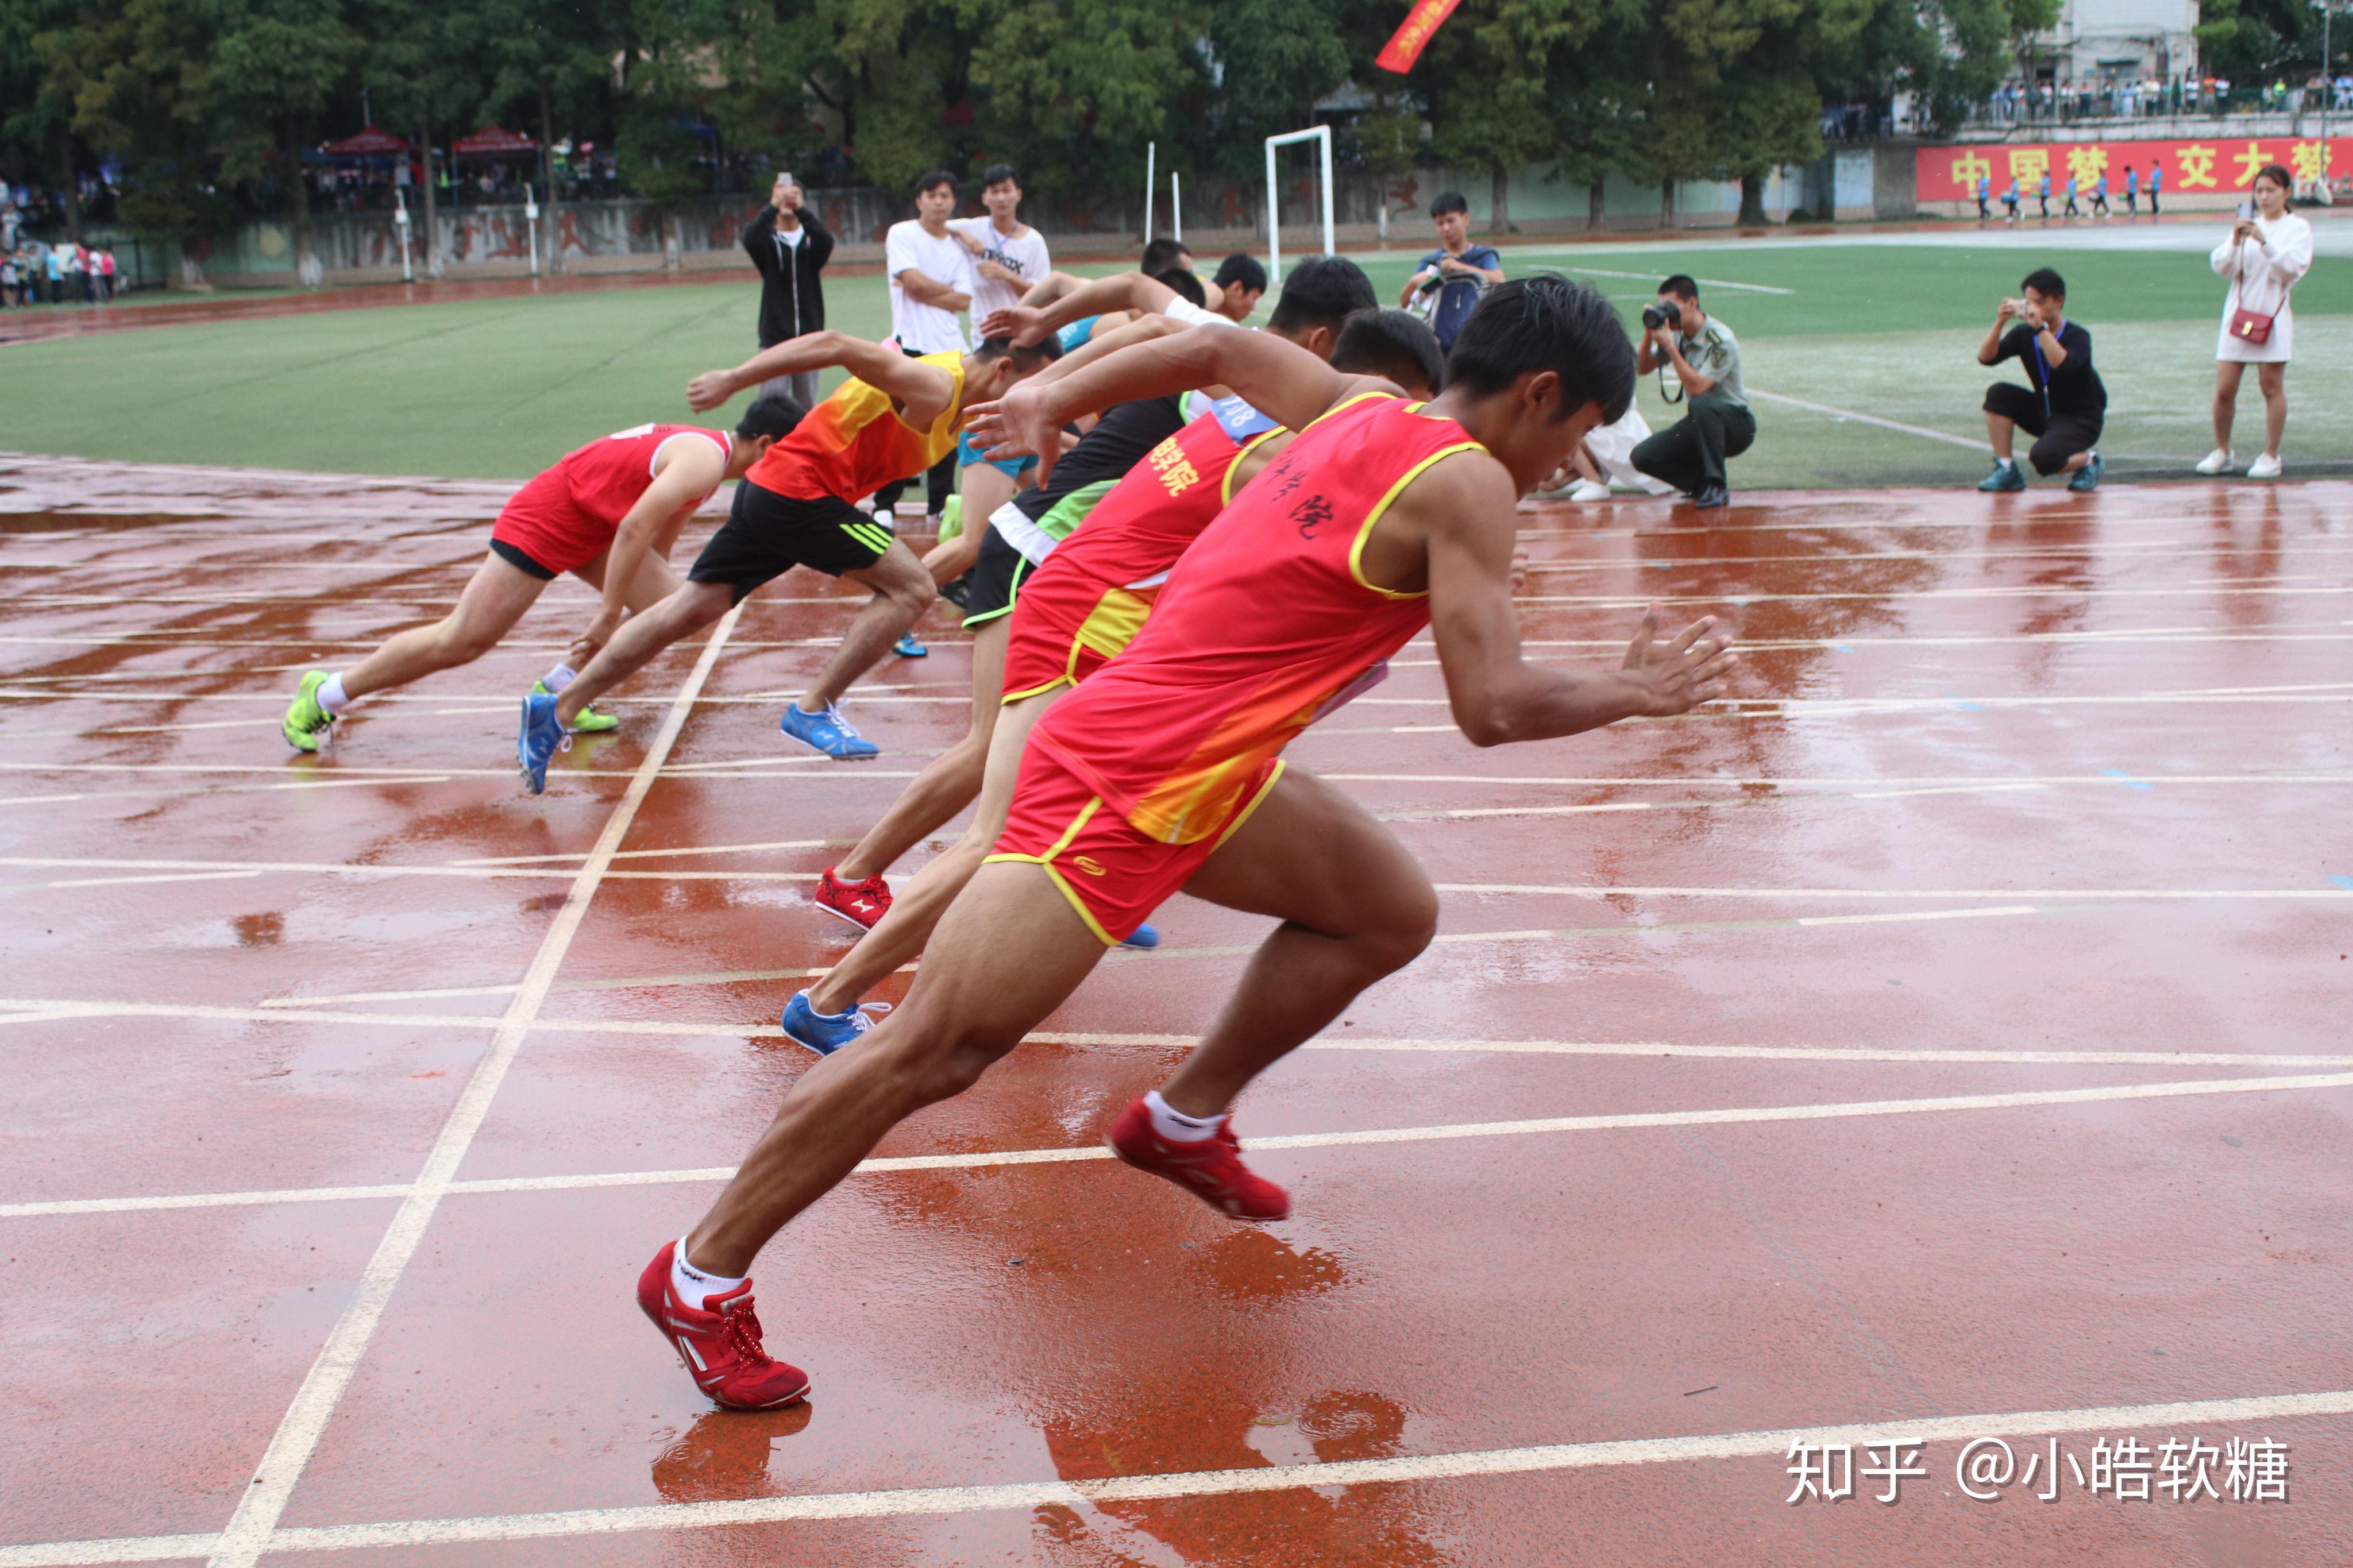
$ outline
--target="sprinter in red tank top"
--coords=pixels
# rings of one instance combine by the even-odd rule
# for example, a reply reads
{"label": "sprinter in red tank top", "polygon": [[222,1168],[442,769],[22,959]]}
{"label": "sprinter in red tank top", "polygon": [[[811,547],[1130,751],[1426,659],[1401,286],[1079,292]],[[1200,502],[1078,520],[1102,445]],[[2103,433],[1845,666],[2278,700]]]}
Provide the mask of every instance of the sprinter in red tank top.
{"label": "sprinter in red tank top", "polygon": [[663,1246],[638,1283],[641,1304],[706,1358],[698,1384],[721,1403],[747,1403],[802,1375],[766,1355],[750,1312],[750,1262],[778,1229],[841,1179],[907,1114],[965,1089],[1077,987],[1134,911],[1174,889],[1278,920],[1217,1023],[1164,1087],[1128,1106],[1108,1132],[1114,1152],[1244,1220],[1283,1218],[1287,1194],[1244,1167],[1225,1111],[1250,1079],[1328,1024],[1362,989],[1415,958],[1437,922],[1435,891],[1409,854],[1349,796],[1276,761],[1283,741],[1425,625],[1432,626],[1456,723],[1478,745],[1575,734],[1629,716],[1677,714],[1717,696],[1734,658],[1705,619],[1662,640],[1654,605],[1618,670],[1574,673],[1525,663],[1509,593],[1517,500],[1631,401],[1634,356],[1611,307],[1588,287],[1541,276],[1491,289],[1463,327],[1440,397],[1414,405],[1387,382],[1347,375],[1265,334],[1191,331],[1117,353],[1061,380],[976,411],[975,439],[1051,461],[1052,432],[1077,412],[1195,385],[1220,383],[1302,434],[1187,552],[1145,627],[1125,652],[1060,703],[1032,734],[999,851],[942,920],[905,1003],[857,1043],[806,1072],[707,1216],[683,1240]]}
{"label": "sprinter in red tank top", "polygon": [[[610,638],[626,616],[661,601],[680,584],[667,557],[685,521],[727,480],[741,479],[806,413],[788,398],[755,403],[730,434],[691,426],[650,424],[617,432],[575,450],[523,485],[509,501],[491,529],[491,550],[449,615],[433,625],[399,633],[357,665],[337,674],[305,672],[280,729],[296,750],[314,752],[351,701],[471,662],[490,651],[527,612],[550,580],[571,572],[600,591],[600,611],[538,688],[556,691]],[[592,712],[582,730],[610,730],[616,721]]]}

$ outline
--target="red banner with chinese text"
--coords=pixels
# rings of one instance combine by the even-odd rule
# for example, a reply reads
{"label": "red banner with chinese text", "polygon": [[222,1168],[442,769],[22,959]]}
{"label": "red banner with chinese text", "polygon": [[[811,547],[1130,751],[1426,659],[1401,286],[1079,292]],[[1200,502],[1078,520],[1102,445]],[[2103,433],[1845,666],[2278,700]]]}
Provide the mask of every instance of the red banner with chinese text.
{"label": "red banner with chinese text", "polygon": [[[2289,168],[2299,188],[2322,176],[2322,143],[2318,138],[2219,136],[2189,140],[1978,144],[1920,148],[1916,153],[1916,198],[1922,201],[1972,200],[1980,175],[1989,183],[1989,198],[1997,203],[2015,177],[2022,200],[2032,200],[2047,173],[2054,196],[2063,194],[2071,176],[2088,193],[2105,174],[2112,200],[2125,193],[2127,165],[2137,174],[2141,190],[2147,190],[2152,169],[2162,169],[2161,192],[2171,195],[2219,194],[2247,191],[2260,168],[2274,163]],[[2331,180],[2353,171],[2353,158],[2343,141],[2332,139],[2327,149]]]}
{"label": "red banner with chinese text", "polygon": [[1409,13],[1375,60],[1378,67],[1399,75],[1410,71],[1434,33],[1457,7],[1461,0],[1416,0]]}

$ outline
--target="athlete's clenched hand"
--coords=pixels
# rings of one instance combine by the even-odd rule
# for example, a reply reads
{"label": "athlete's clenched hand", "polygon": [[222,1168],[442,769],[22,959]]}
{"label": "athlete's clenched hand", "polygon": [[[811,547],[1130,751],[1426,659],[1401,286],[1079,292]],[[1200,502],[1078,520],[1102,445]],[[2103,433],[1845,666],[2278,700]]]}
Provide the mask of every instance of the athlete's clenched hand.
{"label": "athlete's clenched hand", "polygon": [[1713,635],[1716,618],[1707,616],[1683,628],[1670,640],[1660,641],[1661,606],[1654,603],[1647,609],[1620,668],[1641,687],[1646,704],[1642,710],[1647,716],[1661,717],[1683,713],[1722,696],[1724,679],[1739,662],[1728,637]]}
{"label": "athlete's clenched hand", "polygon": [[737,384],[733,370],[714,370],[703,374],[691,380],[687,391],[687,400],[691,408],[697,412],[704,412],[725,404],[737,391]]}
{"label": "athlete's clenched hand", "polygon": [[973,442],[991,460],[1035,456],[1039,463],[1034,482],[1043,487],[1061,452],[1060,426],[1045,409],[1044,394],[1026,385],[1015,385],[997,401],[976,405],[967,410],[966,429]]}

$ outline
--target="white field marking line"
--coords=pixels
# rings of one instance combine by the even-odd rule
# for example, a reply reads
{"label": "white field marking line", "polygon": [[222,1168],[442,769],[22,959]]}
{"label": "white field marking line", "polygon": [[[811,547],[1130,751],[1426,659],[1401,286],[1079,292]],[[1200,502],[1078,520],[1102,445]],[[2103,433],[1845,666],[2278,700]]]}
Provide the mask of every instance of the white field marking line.
{"label": "white field marking line", "polygon": [[[559,981],[551,990],[555,994],[720,985],[812,978],[829,973],[825,967],[723,972],[680,975],[628,977],[597,980]],[[261,998],[258,1005],[267,1008],[310,1008],[372,1002],[444,999],[469,996],[507,995],[518,988],[512,984],[501,984]],[[893,973],[913,973],[917,966],[913,963],[900,966]],[[0,1024],[10,1020],[0,1015]]]}
{"label": "white field marking line", "polygon": [[1520,605],[1553,605],[1621,611],[1640,611],[1653,603],[1675,606],[1721,605],[1743,607],[1758,604],[1849,601],[1964,600],[1979,602],[2063,596],[2073,598],[2210,595],[2339,595],[2353,592],[2353,584],[2280,586],[2279,582],[2296,582],[2296,578],[2273,578],[2255,585],[2229,584],[2156,587],[2067,586],[2061,584],[1915,590],[1724,593],[1704,595],[1519,595],[1514,602]]}
{"label": "white field marking line", "polygon": [[[1140,1502],[1335,1487],[1396,1485],[1619,1467],[1749,1458],[1784,1459],[1799,1442],[1820,1447],[1885,1444],[1893,1437],[1917,1444],[2105,1431],[2170,1430],[2323,1417],[2353,1413],[2353,1390],[2153,1404],[1935,1416],[1905,1416],[1833,1426],[1623,1439],[1219,1470],[654,1504],[550,1512],[288,1528],[272,1537],[273,1551],[331,1551],[593,1536],[824,1520],[935,1517],[1053,1507],[1081,1510]],[[148,1562],[203,1555],[220,1537],[195,1534],[55,1542],[0,1549],[0,1568]]]}
{"label": "white field marking line", "polygon": [[1889,912],[1823,917],[1799,917],[1795,923],[1802,927],[1844,924],[1908,921],[2036,914],[2036,906],[1997,906],[1945,910]]}
{"label": "white field marking line", "polygon": [[[283,689],[273,692],[230,692],[199,693],[111,689],[91,691],[0,687],[0,700],[57,701],[76,700],[169,703],[176,707],[197,702],[241,702],[282,705],[287,699]],[[446,705],[453,703],[477,705],[455,710],[467,712],[501,710],[515,704],[513,693],[396,693],[372,694],[367,700],[370,705],[414,704]],[[892,692],[871,696],[860,691],[853,700],[859,706],[954,704],[970,706],[969,689],[960,696],[926,696]],[[733,705],[771,707],[787,698],[761,695],[699,696],[698,706]],[[610,708],[670,706],[668,699],[622,696],[598,699],[601,704]]]}
{"label": "white field marking line", "polygon": [[[2116,555],[2125,566],[2149,560],[2212,558],[2214,546],[2161,541],[2116,541],[2112,542],[2010,547],[1987,547],[1949,551],[1890,549],[1740,556],[1677,557],[1651,554],[1531,563],[1526,569],[1531,575],[1579,572],[1598,572],[1632,567],[1664,569],[1686,567],[1789,563],[1799,565],[1907,560],[1953,561]],[[2353,547],[2353,541],[2309,539],[2299,545],[2333,553],[2337,548]]]}
{"label": "white field marking line", "polygon": [[1867,889],[1568,885],[1493,883],[1439,883],[1436,890],[1477,895],[1532,895],[1597,899],[1621,897],[1660,898],[1845,899],[1868,900],[1936,899],[2007,900],[2027,891],[2044,900],[2110,901],[2115,900],[2353,900],[2353,889]]}
{"label": "white field marking line", "polygon": [[[1439,783],[1525,786],[1692,787],[1713,786],[1730,789],[1767,787],[1778,789],[1876,785],[1983,788],[2076,784],[2115,787],[2126,782],[2114,775],[1999,775],[1978,778],[1952,775],[1858,777],[1552,775],[1495,775],[1471,773],[1430,773],[1319,772],[1316,776],[1328,782]],[[2353,773],[2284,772],[2277,773],[2195,774],[2132,773],[2132,780],[2153,784],[2179,785],[2196,784],[2353,784]]]}
{"label": "white field marking line", "polygon": [[[0,772],[37,773],[129,773],[264,774],[283,777],[291,763],[292,759],[274,764],[225,764],[130,763],[81,763],[0,761]],[[515,776],[514,768],[406,768],[335,763],[334,773],[377,783],[433,782],[457,777],[491,777],[509,779]],[[568,770],[565,777],[634,777],[634,770]]]}
{"label": "white field marking line", "polygon": [[[0,635],[0,645],[54,645],[174,648],[198,647],[372,650],[380,645],[380,638],[211,638],[157,632],[108,637],[79,635]],[[780,640],[733,639],[723,658],[766,650],[837,647],[839,638],[813,637]],[[512,638],[503,641],[484,658],[564,651],[571,645],[561,641],[536,642]],[[971,638],[942,634],[925,638],[931,645],[968,646]]]}
{"label": "white field marking line", "polygon": [[292,782],[280,784],[217,785],[194,789],[125,789],[0,797],[0,805],[79,802],[88,800],[160,797],[193,799],[231,794],[332,789],[349,787],[438,784],[455,782],[448,775],[406,775],[395,778],[366,778]]}
{"label": "white field marking line", "polygon": [[[2279,1092],[2353,1087],[2353,1071],[2259,1078],[2186,1080],[1910,1099],[1590,1115],[1256,1136],[1249,1142],[1251,1151],[1325,1149],[1414,1142],[1692,1126],[1751,1124],[2039,1107],[2236,1093]],[[269,1205],[423,1194],[426,1182],[414,1186],[351,1186],[23,1203],[0,1205],[0,1218],[51,1217],[71,1214]],[[726,1182],[735,1174],[734,1167],[699,1168],[439,1182],[432,1196]],[[1114,1158],[1103,1143],[871,1158],[853,1169],[859,1174],[1086,1163]]]}
{"label": "white field marking line", "polygon": [[1746,389],[1748,395],[1830,416],[1926,438],[1989,455],[1991,450],[1989,441],[1982,437],[1972,439],[1960,437],[1948,433],[1766,391],[1751,386]]}
{"label": "white field marking line", "polygon": [[[856,841],[835,839],[814,839],[622,851],[616,853],[615,859],[661,858],[846,846]],[[584,860],[586,857],[577,852],[556,852],[536,855],[476,858],[450,862],[461,866],[522,865],[552,860]]]}
{"label": "white field marking line", "polygon": [[[1743,650],[1940,647],[2058,643],[2105,643],[2250,641],[2346,640],[2349,634],[2337,630],[2353,621],[2288,622],[2271,628],[2236,632],[2200,626],[2166,626],[2021,634],[1874,637],[1863,635],[1813,638],[1741,639]],[[1589,649],[1605,655],[1622,655],[1627,642],[1623,637],[1585,638],[1523,638],[1523,647]],[[1408,650],[1435,649],[1434,639],[1425,635],[1404,645]]]}
{"label": "white field marking line", "polygon": [[[1706,287],[1749,292],[1776,295],[1793,296],[1799,291],[1792,289],[1718,279],[1694,279]],[[1625,279],[1648,280],[1654,278],[1655,274],[1618,271],[1579,267],[1563,268],[1576,276],[1599,277]]]}
{"label": "white field marking line", "polygon": [[[26,857],[0,857],[0,866],[51,868],[72,868],[199,872],[209,874],[251,876],[276,872],[365,877],[438,876],[485,879],[567,878],[574,874],[569,868],[464,864],[367,864],[317,862],[218,862],[173,859],[90,858]],[[726,870],[605,871],[604,879],[814,881],[819,873],[730,869]]]}
{"label": "white field marking line", "polygon": [[209,1568],[250,1568],[271,1543],[272,1534],[446,1190],[459,1167],[515,1055],[543,1004],[594,897],[693,708],[695,699],[740,616],[740,605],[723,618],[707,641],[626,792],[613,808],[590,858],[583,865],[510,1005],[436,1140],[427,1161],[357,1283],[352,1300],[295,1395],[209,1560]]}

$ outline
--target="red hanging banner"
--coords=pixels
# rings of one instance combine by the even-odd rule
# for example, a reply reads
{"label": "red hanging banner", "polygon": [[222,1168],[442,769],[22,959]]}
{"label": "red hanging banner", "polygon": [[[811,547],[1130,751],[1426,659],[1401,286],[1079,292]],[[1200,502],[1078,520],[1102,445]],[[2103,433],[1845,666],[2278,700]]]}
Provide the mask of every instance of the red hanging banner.
{"label": "red hanging banner", "polygon": [[1461,0],[1416,0],[1409,13],[1375,60],[1381,68],[1403,75],[1412,68],[1435,32],[1455,10]]}

